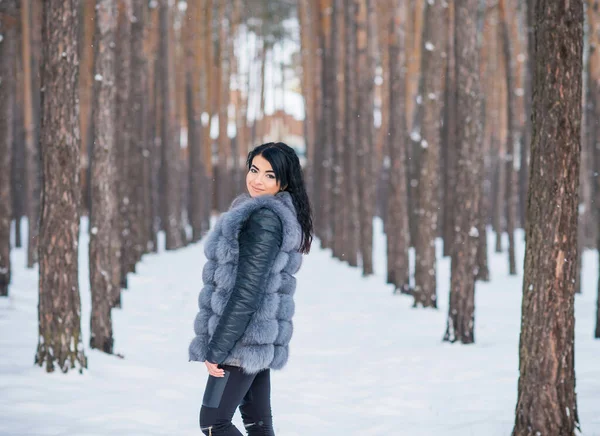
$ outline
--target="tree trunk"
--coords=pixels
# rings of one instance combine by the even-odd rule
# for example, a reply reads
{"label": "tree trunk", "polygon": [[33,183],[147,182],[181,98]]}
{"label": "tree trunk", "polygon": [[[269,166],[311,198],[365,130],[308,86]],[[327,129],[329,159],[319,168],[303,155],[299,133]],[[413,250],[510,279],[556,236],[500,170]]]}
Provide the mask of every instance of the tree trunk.
{"label": "tree trunk", "polygon": [[213,0],[205,0],[204,5],[206,9],[203,13],[205,20],[204,31],[201,35],[202,39],[202,46],[206,48],[205,55],[205,67],[207,80],[206,87],[206,111],[208,114],[208,119],[204,129],[203,143],[205,172],[206,176],[205,223],[209,225],[211,216],[213,209],[213,194],[215,189],[212,145],[211,130],[213,111],[213,102],[214,98],[213,89],[216,83],[214,79],[213,69],[214,63],[213,42]]}
{"label": "tree trunk", "polygon": [[457,138],[457,129],[462,126],[457,126],[456,117],[457,111],[461,109],[457,108],[457,81],[455,65],[454,33],[455,7],[453,3],[449,3],[447,58],[444,99],[444,119],[442,128],[441,147],[441,164],[440,173],[443,177],[442,192],[443,206],[441,210],[441,232],[443,239],[443,256],[452,256],[452,246],[455,241],[455,212],[454,207],[456,203],[455,194],[457,187],[456,183],[457,171],[457,155],[458,151]]}
{"label": "tree trunk", "polygon": [[40,175],[38,145],[36,132],[39,121],[36,117],[35,109],[36,103],[34,96],[39,90],[38,81],[36,77],[39,66],[38,58],[34,55],[32,50],[34,33],[39,33],[39,24],[35,11],[31,7],[35,2],[21,1],[23,70],[24,112],[25,142],[25,163],[26,207],[28,219],[28,239],[27,268],[33,268],[38,258],[37,251],[39,211],[39,202],[40,188],[39,183]]}
{"label": "tree trunk", "polygon": [[217,205],[219,211],[226,211],[231,197],[232,185],[230,169],[231,143],[228,134],[228,109],[230,98],[230,60],[229,39],[234,36],[229,34],[231,28],[230,17],[231,12],[230,1],[220,1],[218,10],[219,20],[219,50],[217,58],[219,85],[217,104],[219,128],[218,151],[218,180]]}
{"label": "tree trunk", "polygon": [[10,248],[10,235],[12,215],[11,194],[11,163],[14,128],[14,107],[16,83],[15,58],[17,54],[17,32],[19,19],[16,0],[10,0],[0,3],[0,35],[4,36],[0,44],[0,176],[0,198],[4,199],[0,203],[0,296],[7,296],[11,277]]}
{"label": "tree trunk", "polygon": [[346,205],[347,205],[344,177],[346,170],[343,159],[344,153],[344,111],[345,99],[344,88],[345,84],[344,53],[343,49],[345,24],[342,0],[334,0],[333,11],[332,50],[332,66],[334,78],[332,85],[335,89],[335,98],[333,102],[334,112],[334,134],[332,172],[332,201],[331,208],[332,224],[333,252],[335,256],[342,260],[347,259],[344,247],[348,232]]}
{"label": "tree trunk", "polygon": [[175,115],[175,99],[173,73],[173,61],[169,34],[168,30],[171,22],[168,0],[161,0],[160,5],[160,58],[161,72],[160,76],[161,84],[162,112],[161,135],[163,180],[163,215],[161,220],[166,236],[166,250],[173,250],[183,246],[183,229],[181,221],[179,172],[180,168],[180,161],[179,132],[175,131],[178,124]]}
{"label": "tree trunk", "polygon": [[62,372],[77,368],[81,370],[87,366],[81,339],[80,316],[81,312],[78,279],[78,260],[79,208],[80,197],[79,180],[78,95],[78,54],[77,39],[79,23],[77,12],[77,0],[46,0],[44,4],[42,39],[44,43],[41,81],[43,89],[41,143],[43,171],[43,185],[39,245],[39,335],[35,363],[52,373],[56,364]]}
{"label": "tree trunk", "polygon": [[144,45],[145,29],[148,19],[147,8],[145,0],[132,0],[132,9],[131,40],[131,91],[130,100],[132,120],[130,142],[130,170],[128,174],[130,198],[129,217],[131,237],[131,249],[125,261],[127,272],[135,272],[136,265],[146,251],[146,232],[144,224],[144,163],[147,153],[147,144],[149,140],[148,129],[148,100],[147,96],[148,84],[148,62]]}
{"label": "tree trunk", "polygon": [[452,245],[451,276],[448,318],[444,341],[454,342],[459,341],[465,344],[474,343],[475,283],[479,231],[482,159],[481,146],[482,140],[481,99],[479,61],[479,53],[477,39],[478,0],[457,0],[455,12],[455,76],[457,80],[457,146],[458,152],[456,170],[457,180],[454,206],[455,230],[455,239]]}
{"label": "tree trunk", "polygon": [[[128,269],[126,264],[132,249],[130,214],[129,210],[131,201],[128,177],[130,169],[130,153],[132,122],[131,117],[131,22],[129,18],[131,11],[131,0],[118,0],[118,17],[116,47],[116,86],[117,90],[116,105],[116,128],[117,166],[118,204],[119,214],[116,229],[119,235],[119,240],[114,240],[113,249],[119,262],[115,266],[111,273],[119,280],[120,285],[114,288],[114,299],[113,303],[115,307],[120,307],[120,288],[128,288],[127,277]],[[95,213],[92,206],[91,215]]]}
{"label": "tree trunk", "polygon": [[82,212],[89,212],[89,186],[88,173],[90,164],[91,142],[93,133],[92,124],[92,107],[94,83],[93,75],[94,63],[94,39],[95,25],[94,21],[96,13],[96,0],[82,0],[82,34],[80,50],[79,81],[80,116],[79,125],[81,140],[80,152],[81,156],[80,168],[80,172],[82,203]]}
{"label": "tree trunk", "polygon": [[371,0],[359,0],[356,18],[357,26],[357,77],[358,97],[357,108],[359,117],[357,135],[357,141],[358,147],[357,156],[360,233],[360,250],[364,277],[373,274],[372,236],[373,232],[373,212],[374,202],[372,185],[373,165],[374,157],[372,151],[373,128],[372,128],[373,98],[374,66],[372,37],[374,29],[371,23],[371,12],[372,4]]}
{"label": "tree trunk", "polygon": [[203,233],[205,214],[204,208],[205,202],[204,196],[206,190],[203,155],[202,151],[203,139],[203,132],[201,116],[206,107],[206,82],[205,53],[203,43],[203,36],[205,32],[203,16],[206,0],[199,2],[191,2],[188,6],[189,19],[184,23],[186,35],[185,39],[186,57],[186,88],[188,115],[188,142],[190,189],[189,218],[192,229],[192,242],[200,241]]}
{"label": "tree trunk", "polygon": [[344,30],[345,44],[345,54],[344,58],[345,68],[344,95],[345,93],[344,129],[345,133],[344,164],[347,172],[344,181],[346,193],[348,220],[348,233],[344,250],[346,259],[350,266],[358,266],[359,238],[360,231],[358,207],[359,200],[356,187],[357,173],[357,97],[356,30],[355,14],[356,2],[346,2],[344,6],[346,25]]}
{"label": "tree trunk", "polygon": [[515,246],[514,235],[516,215],[516,196],[514,190],[516,185],[514,165],[514,160],[515,144],[519,144],[519,136],[517,118],[517,111],[514,84],[515,80],[514,65],[515,56],[511,41],[508,21],[509,19],[506,7],[505,0],[499,0],[498,4],[500,9],[502,39],[503,41],[503,53],[505,61],[506,73],[507,119],[507,134],[505,164],[506,168],[505,177],[506,228],[508,236],[509,275],[517,275],[516,269]]}
{"label": "tree trunk", "polygon": [[390,16],[386,23],[386,29],[389,42],[389,70],[390,74],[389,117],[389,136],[387,142],[390,164],[388,216],[386,227],[388,253],[388,264],[387,282],[395,285],[395,290],[405,293],[409,293],[409,265],[408,250],[409,246],[407,198],[407,187],[406,164],[405,160],[407,143],[406,114],[406,101],[405,97],[406,87],[405,26],[406,28],[405,8],[402,2],[388,2],[394,8],[390,10]]}
{"label": "tree trunk", "polygon": [[575,390],[574,346],[574,297],[579,171],[580,166],[581,92],[583,29],[583,5],[581,0],[562,3],[544,0],[537,0],[535,35],[536,44],[533,101],[533,125],[526,233],[527,246],[525,256],[521,326],[518,398],[513,436],[541,434],[546,435],[579,435],[579,422]]}
{"label": "tree trunk", "polygon": [[422,112],[420,147],[420,168],[418,185],[419,203],[416,245],[414,306],[432,307],[437,309],[436,280],[436,258],[435,241],[438,234],[439,185],[440,114],[443,107],[443,71],[445,71],[445,48],[447,9],[440,1],[433,4],[427,3],[425,10],[425,21],[423,39],[424,43],[421,69],[423,76],[421,89],[419,93],[422,97],[423,113]]}
{"label": "tree trunk", "polygon": [[96,7],[94,47],[96,51],[94,72],[95,82],[93,103],[94,137],[93,157],[91,161],[91,202],[94,212],[90,220],[90,243],[89,247],[90,287],[92,299],[90,347],[112,354],[113,350],[113,339],[111,311],[115,291],[114,287],[120,285],[110,273],[119,261],[114,250],[115,240],[119,241],[119,235],[114,230],[118,221],[116,173],[116,147],[115,138],[116,94],[114,85],[115,79],[115,41],[117,17],[116,0],[97,0]]}

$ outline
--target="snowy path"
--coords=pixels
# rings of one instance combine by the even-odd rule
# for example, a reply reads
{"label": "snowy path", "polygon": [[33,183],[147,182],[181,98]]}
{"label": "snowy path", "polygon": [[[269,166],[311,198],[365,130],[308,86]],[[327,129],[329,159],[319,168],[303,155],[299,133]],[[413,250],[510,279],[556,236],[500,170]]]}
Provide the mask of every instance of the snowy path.
{"label": "snowy path", "polygon": [[[409,296],[391,296],[391,288],[383,283],[384,257],[383,239],[376,237],[376,276],[368,279],[316,248],[306,259],[298,276],[297,307],[290,362],[284,371],[273,373],[273,406],[277,436],[324,435],[446,435],[507,436],[512,428],[517,386],[521,279],[507,277],[505,255],[491,255],[493,283],[478,285],[476,301],[476,346],[442,344],[448,301],[449,259],[441,260],[438,270],[440,310],[412,310]],[[88,349],[90,296],[87,275],[87,237],[81,237],[80,276],[84,340],[90,369],[82,375],[76,373],[47,375],[32,364],[37,340],[37,272],[24,270],[24,250],[13,251],[14,281],[11,298],[0,302],[0,435],[20,436],[199,435],[197,417],[207,374],[202,364],[187,362],[187,346],[191,337],[204,259],[200,243],[179,251],[144,257],[136,275],[130,275],[130,289],[123,293],[123,309],[113,311],[116,351],[127,356],[123,360]],[[577,391],[583,435],[600,436],[600,343],[593,340],[597,254],[589,252],[584,259],[583,295],[577,297],[576,350]],[[517,252],[522,260],[524,246]]]}

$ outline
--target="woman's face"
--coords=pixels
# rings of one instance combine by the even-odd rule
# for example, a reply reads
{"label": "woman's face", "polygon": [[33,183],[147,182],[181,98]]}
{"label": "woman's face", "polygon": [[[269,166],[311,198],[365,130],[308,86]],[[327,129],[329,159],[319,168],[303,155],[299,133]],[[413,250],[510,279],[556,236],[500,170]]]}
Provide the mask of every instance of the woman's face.
{"label": "woman's face", "polygon": [[275,195],[280,189],[280,184],[276,181],[275,174],[270,163],[265,158],[260,155],[256,155],[253,159],[251,166],[246,177],[246,183],[249,194],[253,197],[256,197],[264,195]]}

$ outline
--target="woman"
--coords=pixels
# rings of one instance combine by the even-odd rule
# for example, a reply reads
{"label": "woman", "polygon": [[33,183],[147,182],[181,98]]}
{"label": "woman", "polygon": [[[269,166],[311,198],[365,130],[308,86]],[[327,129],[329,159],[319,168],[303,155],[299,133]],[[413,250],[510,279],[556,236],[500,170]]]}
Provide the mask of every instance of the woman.
{"label": "woman", "polygon": [[248,435],[274,435],[270,403],[270,369],[282,369],[288,358],[288,347],[292,334],[292,318],[294,311],[295,274],[300,268],[303,253],[309,253],[312,240],[312,225],[311,212],[298,157],[288,145],[279,142],[264,144],[255,148],[248,156],[246,184],[249,195],[244,194],[234,200],[229,210],[220,217],[205,243],[205,254],[208,260],[203,271],[204,286],[199,297],[199,310],[194,326],[196,335],[189,347],[190,360],[205,362],[209,374],[200,415],[200,427],[205,435],[219,436],[242,435],[231,421],[238,405]]}

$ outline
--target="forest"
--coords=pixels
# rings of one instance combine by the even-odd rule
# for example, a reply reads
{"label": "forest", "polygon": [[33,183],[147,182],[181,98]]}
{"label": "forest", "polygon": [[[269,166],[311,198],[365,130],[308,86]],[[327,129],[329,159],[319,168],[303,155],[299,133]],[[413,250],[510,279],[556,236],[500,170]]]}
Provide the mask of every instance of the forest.
{"label": "forest", "polygon": [[[394,289],[392,298],[409,298],[415,310],[438,309],[437,240],[451,263],[450,292],[444,343],[476,344],[475,284],[500,280],[488,266],[488,241],[505,259],[510,276],[523,275],[519,357],[519,383],[513,435],[528,435],[532,420],[543,435],[573,435],[578,427],[574,358],[574,301],[582,289],[582,253],[600,250],[600,10],[598,0],[559,2],[540,0],[0,0],[0,297],[11,298],[11,273],[23,268],[39,270],[38,345],[30,353],[47,372],[81,370],[93,365],[82,342],[78,255],[81,219],[89,222],[89,281],[92,299],[89,348],[115,354],[111,312],[121,307],[122,293],[143,257],[159,251],[160,234],[167,252],[202,242],[214,220],[245,187],[248,152],[259,143],[284,141],[300,155],[314,213],[316,246],[368,277],[376,273],[373,259],[374,219],[382,220],[386,241],[386,282]],[[600,278],[596,284],[595,337],[600,340]],[[520,265],[515,250],[518,234],[526,238],[524,262]],[[26,264],[11,263],[11,251],[25,249]]]}

